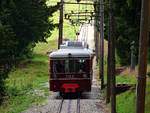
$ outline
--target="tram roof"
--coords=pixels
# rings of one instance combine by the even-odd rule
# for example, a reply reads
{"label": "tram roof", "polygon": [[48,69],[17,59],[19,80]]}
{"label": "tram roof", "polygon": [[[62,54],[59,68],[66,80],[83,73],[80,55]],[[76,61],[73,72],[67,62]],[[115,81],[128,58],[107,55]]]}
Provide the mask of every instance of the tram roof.
{"label": "tram roof", "polygon": [[78,48],[74,49],[60,49],[56,51],[49,54],[49,57],[52,58],[61,58],[76,57],[91,57],[93,53],[90,49],[85,49],[87,48],[81,49]]}

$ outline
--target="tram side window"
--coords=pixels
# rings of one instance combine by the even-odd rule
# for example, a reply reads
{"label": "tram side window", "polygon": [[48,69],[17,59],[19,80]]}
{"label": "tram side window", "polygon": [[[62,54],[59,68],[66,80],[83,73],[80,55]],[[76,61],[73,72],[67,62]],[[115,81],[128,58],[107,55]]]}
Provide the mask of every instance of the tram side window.
{"label": "tram side window", "polygon": [[75,61],[73,60],[65,60],[65,71],[66,73],[70,73],[75,72]]}
{"label": "tram side window", "polygon": [[77,65],[76,66],[77,72],[82,73],[82,72],[86,72],[87,70],[86,71],[86,66],[89,66],[87,65],[86,64],[86,60],[84,59],[79,59]]}
{"label": "tram side window", "polygon": [[64,73],[65,64],[64,60],[57,60],[53,62],[53,72],[56,73]]}
{"label": "tram side window", "polygon": [[68,73],[69,73],[69,60],[65,60],[65,72]]}
{"label": "tram side window", "polygon": [[74,59],[68,60],[69,59],[65,60],[54,60],[53,63],[53,73],[74,73],[72,72],[79,73],[85,73],[89,71],[89,60],[83,59],[78,59],[72,60]]}
{"label": "tram side window", "polygon": [[69,69],[70,72],[75,72],[75,60],[70,60],[69,63],[69,67],[70,71]]}

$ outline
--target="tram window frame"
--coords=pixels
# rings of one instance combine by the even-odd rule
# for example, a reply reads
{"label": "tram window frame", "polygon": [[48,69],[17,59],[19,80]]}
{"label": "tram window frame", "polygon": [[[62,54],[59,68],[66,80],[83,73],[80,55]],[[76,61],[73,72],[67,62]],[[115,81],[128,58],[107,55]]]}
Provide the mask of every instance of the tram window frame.
{"label": "tram window frame", "polygon": [[[52,73],[57,73],[55,74],[60,73],[65,73],[65,72],[62,68],[64,64],[61,63],[65,61],[66,60],[53,60],[52,65]],[[55,65],[60,65],[58,66],[57,66]],[[62,67],[58,67],[60,66],[61,66]],[[56,63],[56,61],[57,61],[57,62]],[[59,61],[61,62],[58,62]],[[61,70],[61,71],[60,72],[60,70]]]}
{"label": "tram window frame", "polygon": [[[51,65],[52,69],[51,67],[51,73],[56,74],[74,74],[89,73],[90,71],[90,58],[73,58],[67,59],[63,58],[65,59],[52,59],[54,60],[51,59],[52,64],[51,62],[52,67]],[[53,64],[57,61],[64,61],[64,69],[61,70],[65,70],[63,72],[55,71],[54,72],[54,68],[58,68]],[[73,63],[72,64],[68,64],[68,68],[70,69],[67,70],[65,63],[69,61],[73,61]],[[79,61],[81,61],[80,63],[83,63],[82,62],[83,59],[85,61],[84,66],[81,64],[80,64],[79,65]],[[73,71],[69,71],[72,69],[73,69]],[[69,67],[74,66],[71,68]]]}

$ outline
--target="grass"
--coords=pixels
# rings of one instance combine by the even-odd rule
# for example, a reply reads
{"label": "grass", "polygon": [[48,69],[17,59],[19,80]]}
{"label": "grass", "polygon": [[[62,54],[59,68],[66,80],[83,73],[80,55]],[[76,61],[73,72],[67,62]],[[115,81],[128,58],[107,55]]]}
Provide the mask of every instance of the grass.
{"label": "grass", "polygon": [[[127,92],[117,95],[117,113],[135,113],[136,107],[136,89],[130,89],[132,90],[128,90]],[[116,78],[116,82],[118,83],[127,84],[137,84],[137,80],[134,74],[133,76],[131,72],[130,74],[128,73],[124,73],[120,75],[119,74]],[[146,95],[145,109],[145,113],[150,113],[150,106],[149,108],[150,102],[150,81],[148,78],[147,80]]]}
{"label": "grass", "polygon": [[[41,62],[38,58],[38,56],[36,57],[37,61],[36,60],[32,61],[29,63],[27,63],[27,65],[25,68],[19,67],[13,71],[9,74],[9,78],[6,80],[8,97],[7,97],[5,102],[0,108],[0,112],[3,113],[18,113],[30,106],[32,103],[37,104],[39,104],[46,96],[48,92],[48,90],[44,90],[45,87],[40,86],[48,80],[47,66],[47,62]],[[43,94],[44,95],[37,94],[37,91],[41,91]]]}
{"label": "grass", "polygon": [[135,113],[135,98],[134,91],[129,91],[124,93],[123,93],[117,96],[117,113]]}
{"label": "grass", "polygon": [[48,87],[48,57],[46,54],[47,51],[50,51],[57,48],[57,41],[53,40],[49,40],[47,44],[45,43],[39,43],[34,49],[34,54],[32,59],[28,59],[24,61],[21,62],[17,67],[18,68],[13,69],[9,75],[9,78],[6,80],[7,90],[8,95],[7,95],[5,100],[1,107],[0,108],[0,113],[19,113],[24,110],[33,105],[39,105],[44,103],[45,101],[45,100],[49,94]]}
{"label": "grass", "polygon": [[136,84],[136,80],[135,76],[131,75],[118,75],[116,78],[116,84]]}
{"label": "grass", "polygon": [[[117,109],[117,113],[135,113],[135,99],[136,101],[135,94],[135,89],[131,89],[133,90],[129,90],[120,94],[116,96],[116,103]],[[136,84],[136,77],[130,73],[127,72],[125,73],[122,74],[122,73],[116,76],[116,84]]]}
{"label": "grass", "polygon": [[146,108],[145,106],[146,113],[150,113],[150,106],[149,108],[150,104],[150,82],[149,80],[147,84],[146,97],[146,104],[145,102]]}
{"label": "grass", "polygon": [[[136,107],[136,91],[134,90],[130,90],[117,96],[117,113],[135,113]],[[145,113],[150,113],[150,106],[149,108],[150,102],[150,85],[148,82],[147,85],[146,93],[146,97],[145,101],[146,99],[145,106]]]}
{"label": "grass", "polygon": [[[136,107],[136,89],[132,89],[131,87],[131,89],[123,93],[117,95],[116,98],[116,103],[117,113],[135,113]],[[137,84],[137,80],[136,75],[137,75],[136,73],[138,72],[133,72],[132,74],[128,68],[121,73],[116,76],[116,84]],[[147,80],[146,95],[145,109],[145,113],[150,113],[150,106],[149,108],[150,104],[150,76]],[[104,71],[105,77],[105,84],[107,79],[107,78],[106,74],[107,76],[107,54],[106,54]],[[119,61],[117,56],[116,60],[117,66],[120,66]],[[150,70],[150,64],[149,62],[148,68],[147,71],[149,76]],[[105,53],[107,53],[107,43],[105,43]],[[150,53],[149,55],[149,60],[150,58]],[[107,106],[110,107],[110,104]],[[150,62],[150,60],[148,61]]]}

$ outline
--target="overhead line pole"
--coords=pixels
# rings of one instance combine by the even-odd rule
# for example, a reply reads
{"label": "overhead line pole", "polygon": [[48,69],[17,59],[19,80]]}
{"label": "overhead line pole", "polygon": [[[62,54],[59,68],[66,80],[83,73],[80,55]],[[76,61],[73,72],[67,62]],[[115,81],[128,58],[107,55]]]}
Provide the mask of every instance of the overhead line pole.
{"label": "overhead line pole", "polygon": [[[98,35],[99,29],[99,23],[98,16],[100,16],[98,12],[99,12],[99,11],[98,7],[94,7],[94,11],[96,16],[94,18],[94,33],[95,45],[95,49],[96,61],[97,65],[98,63],[99,54],[97,53],[99,53],[98,48],[99,43],[98,45],[99,42],[98,40],[99,38],[99,33]],[[97,1],[94,2],[94,3],[95,4]],[[94,6],[95,6],[95,5],[94,4]]]}
{"label": "overhead line pole", "polygon": [[96,61],[97,63],[97,52],[98,54],[97,49],[97,36],[96,31],[97,33],[96,22],[97,24],[95,17],[94,19],[94,36],[95,48]]}
{"label": "overhead line pole", "polygon": [[139,48],[139,66],[138,71],[137,92],[137,100],[136,109],[136,113],[144,113],[145,111],[145,97],[146,83],[146,79],[147,65],[147,61],[148,45],[148,41],[149,35],[148,28],[149,22],[148,17],[150,16],[149,13],[150,7],[149,9],[150,5],[150,1],[148,0],[142,0],[141,12],[141,16],[140,31]]}
{"label": "overhead line pole", "polygon": [[108,45],[108,52],[109,50],[108,55],[109,53],[108,58],[109,56],[108,61],[109,59],[108,64],[108,76],[110,80],[109,79],[108,84],[110,84],[110,89],[106,89],[109,90],[110,90],[111,104],[111,113],[116,113],[116,89],[115,91],[116,87],[115,72],[115,36],[114,31],[115,33],[114,26],[114,21],[113,6],[113,0],[109,0],[109,30]]}
{"label": "overhead line pole", "polygon": [[[112,72],[110,71],[111,69],[111,59],[112,55],[111,51],[113,50],[111,50],[112,46],[111,42],[112,34],[112,29],[110,29],[111,24],[112,22],[110,21],[112,21],[111,17],[112,13],[111,12],[111,8],[110,4],[109,5],[109,19],[108,26],[109,24],[108,35],[108,49],[107,64],[107,80],[106,95],[106,103],[110,103],[111,89],[111,80]],[[112,3],[111,2],[111,1],[109,0],[109,3]]]}
{"label": "overhead line pole", "polygon": [[[104,5],[100,5],[100,73],[101,85],[101,89],[105,88],[104,87]],[[103,4],[104,1],[102,0],[100,0],[100,4]]]}
{"label": "overhead line pole", "polygon": [[[112,75],[110,74],[110,69],[111,67],[110,67],[110,47],[112,46],[110,45],[110,35],[112,35],[110,34],[110,27],[108,32],[108,56],[107,56],[107,87],[106,87],[106,103],[110,103],[110,93],[112,92],[110,90],[111,90],[111,87],[110,86],[111,84],[110,84],[111,81],[110,80],[111,78],[110,76]],[[110,20],[109,20],[110,21]],[[110,22],[109,23],[110,23]],[[109,25],[110,26],[110,25]]]}
{"label": "overhead line pole", "polygon": [[63,6],[64,0],[61,0],[60,3],[60,11],[59,24],[59,35],[58,44],[58,48],[59,50],[61,43],[62,45],[63,37]]}

